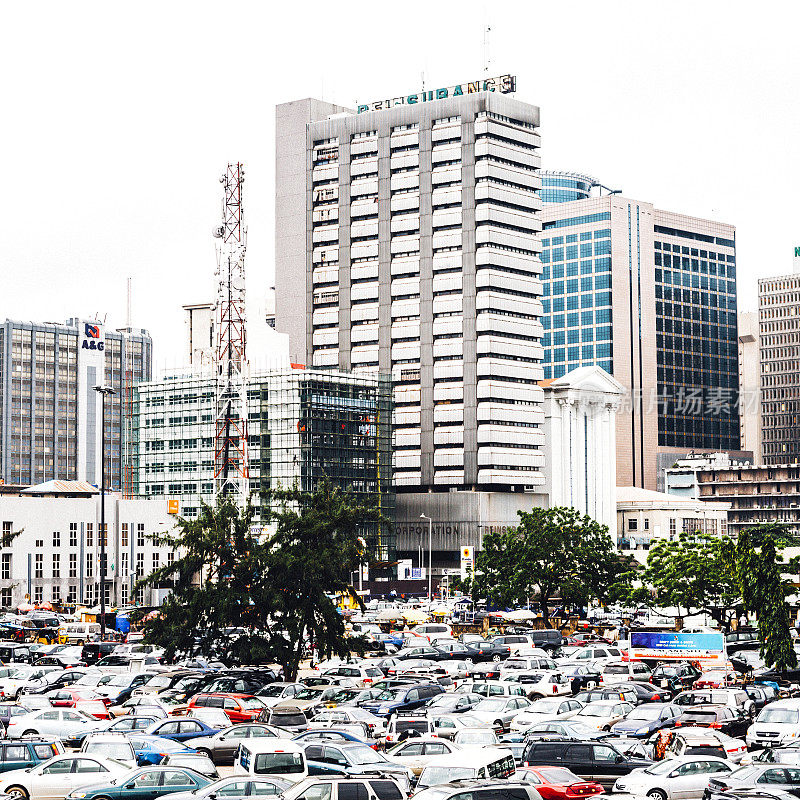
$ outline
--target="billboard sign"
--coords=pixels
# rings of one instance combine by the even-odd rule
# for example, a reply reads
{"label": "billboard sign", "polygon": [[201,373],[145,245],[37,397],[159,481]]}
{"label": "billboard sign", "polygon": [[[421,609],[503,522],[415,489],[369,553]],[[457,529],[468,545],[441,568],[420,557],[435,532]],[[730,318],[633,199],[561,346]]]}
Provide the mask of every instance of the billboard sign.
{"label": "billboard sign", "polygon": [[685,633],[667,631],[663,632],[630,632],[630,656],[631,660],[642,659],[698,661],[705,664],[716,663],[724,665],[727,659],[725,648],[725,638],[723,633]]}
{"label": "billboard sign", "polygon": [[470,546],[462,546],[461,549],[460,576],[462,581],[466,580],[471,574],[474,568],[474,547]]}

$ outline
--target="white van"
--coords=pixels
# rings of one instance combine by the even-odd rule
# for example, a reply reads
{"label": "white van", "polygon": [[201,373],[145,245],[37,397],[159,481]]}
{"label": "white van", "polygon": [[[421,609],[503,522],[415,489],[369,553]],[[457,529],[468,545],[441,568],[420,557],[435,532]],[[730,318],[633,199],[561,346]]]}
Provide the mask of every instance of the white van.
{"label": "white van", "polygon": [[308,769],[304,748],[294,741],[269,737],[261,738],[243,739],[239,746],[234,765],[234,774],[262,775],[279,776],[295,782],[308,777]]}
{"label": "white van", "polygon": [[452,630],[449,625],[442,623],[426,623],[415,626],[410,632],[421,638],[425,638],[432,643],[440,639],[452,637]]}
{"label": "white van", "polygon": [[99,640],[101,633],[101,627],[100,623],[84,622],[77,623],[68,623],[59,627],[58,632],[59,644],[69,644],[82,645],[88,642]]}
{"label": "white van", "polygon": [[746,732],[746,744],[750,747],[772,747],[781,745],[788,739],[797,739],[800,735],[800,699],[787,699],[773,702],[764,707],[760,712]]}
{"label": "white van", "polygon": [[448,783],[459,780],[480,778],[487,779],[508,778],[514,774],[516,769],[513,753],[509,750],[495,747],[465,749],[449,755],[432,758],[422,770],[416,788],[416,792],[434,786]]}

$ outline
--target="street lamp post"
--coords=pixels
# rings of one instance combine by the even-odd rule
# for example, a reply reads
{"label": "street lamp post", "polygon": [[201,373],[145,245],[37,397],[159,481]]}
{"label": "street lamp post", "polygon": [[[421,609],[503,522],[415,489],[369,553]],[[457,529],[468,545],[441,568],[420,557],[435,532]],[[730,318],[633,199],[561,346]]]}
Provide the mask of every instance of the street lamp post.
{"label": "street lamp post", "polygon": [[432,599],[432,519],[424,514],[420,514],[420,519],[427,519],[429,523],[429,548],[428,571],[428,602],[430,606]]}
{"label": "street lamp post", "polygon": [[116,393],[112,387],[104,385],[94,387],[97,392],[101,394],[101,495],[100,518],[100,611],[101,641],[105,641],[106,627],[105,615],[106,611],[105,596],[105,589],[107,569],[106,558],[106,534],[105,511],[106,475],[105,465],[106,461],[105,452],[106,439],[105,420],[105,406],[106,396]]}

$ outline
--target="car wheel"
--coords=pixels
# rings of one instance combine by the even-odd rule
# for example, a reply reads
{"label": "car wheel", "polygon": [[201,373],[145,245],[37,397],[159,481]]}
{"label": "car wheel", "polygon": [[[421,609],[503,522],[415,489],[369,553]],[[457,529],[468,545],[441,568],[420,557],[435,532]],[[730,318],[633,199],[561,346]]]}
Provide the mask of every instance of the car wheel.
{"label": "car wheel", "polygon": [[501,658],[499,655],[496,654],[492,656],[492,660],[495,664],[496,663],[500,662]]}
{"label": "car wheel", "polygon": [[12,786],[7,789],[5,793],[8,797],[14,798],[18,798],[20,800],[28,800],[29,796],[28,792],[24,788],[20,786]]}
{"label": "car wheel", "polygon": [[205,757],[212,758],[212,754],[210,750],[203,748],[196,748],[196,752],[200,755],[207,756]]}
{"label": "car wheel", "polygon": [[667,800],[667,796],[666,792],[660,789],[652,789],[647,792],[647,797],[653,800]]}
{"label": "car wheel", "polygon": [[23,732],[22,737],[34,736],[38,736],[38,732],[36,730],[30,729]]}
{"label": "car wheel", "polygon": [[597,685],[596,681],[592,680],[588,680],[586,684],[586,689],[590,690],[594,689],[598,686]]}
{"label": "car wheel", "polygon": [[539,693],[533,692],[528,695],[528,698],[533,701],[536,700],[543,699],[544,697],[545,696]]}

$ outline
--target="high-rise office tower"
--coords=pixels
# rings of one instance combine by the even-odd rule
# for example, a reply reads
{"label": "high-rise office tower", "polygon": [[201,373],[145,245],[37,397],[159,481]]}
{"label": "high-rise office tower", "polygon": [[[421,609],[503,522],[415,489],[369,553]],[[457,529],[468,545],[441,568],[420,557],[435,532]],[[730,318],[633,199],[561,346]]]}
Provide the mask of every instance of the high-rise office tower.
{"label": "high-rise office tower", "polygon": [[111,386],[116,393],[106,398],[106,429],[105,444],[107,485],[114,489],[125,489],[126,423],[132,402],[133,384],[151,378],[152,341],[147,331],[129,328],[109,332],[101,322],[71,319],[64,324],[8,321],[0,325],[0,447],[3,482],[14,484],[37,484],[55,479],[82,480],[97,485],[101,484],[102,396],[93,389],[100,385]]}
{"label": "high-rise office tower", "polygon": [[542,211],[545,377],[557,378],[576,367],[597,364],[613,374],[630,392],[617,415],[617,484],[660,488],[657,477],[676,454],[697,450],[739,451],[737,323],[736,312],[735,229],[729,225],[655,209],[652,205],[615,194],[581,200],[549,203]]}
{"label": "high-rise office tower", "polygon": [[[402,518],[403,493],[494,493],[520,497],[485,522],[514,522],[516,508],[531,504],[531,492],[542,483],[542,380],[540,249],[539,109],[503,94],[514,82],[507,78],[422,93],[360,107],[358,112],[308,99],[277,107],[276,264],[277,329],[290,334],[293,357],[316,367],[376,370],[392,376],[395,389],[395,483],[398,493],[398,517]],[[408,519],[419,524],[419,509],[433,517],[444,535],[444,520],[467,527],[455,546],[479,537],[484,518],[479,508],[433,507],[431,498],[423,507],[407,503]],[[433,549],[447,547],[437,539]]]}
{"label": "high-rise office tower", "polygon": [[762,454],[763,465],[797,464],[800,460],[800,387],[797,376],[800,369],[800,261],[795,250],[795,270],[793,274],[759,280],[760,375],[761,393]]}
{"label": "high-rise office tower", "polygon": [[740,312],[738,317],[739,367],[739,413],[742,450],[753,452],[753,464],[762,465],[762,452],[761,363],[759,320],[757,312]]}

